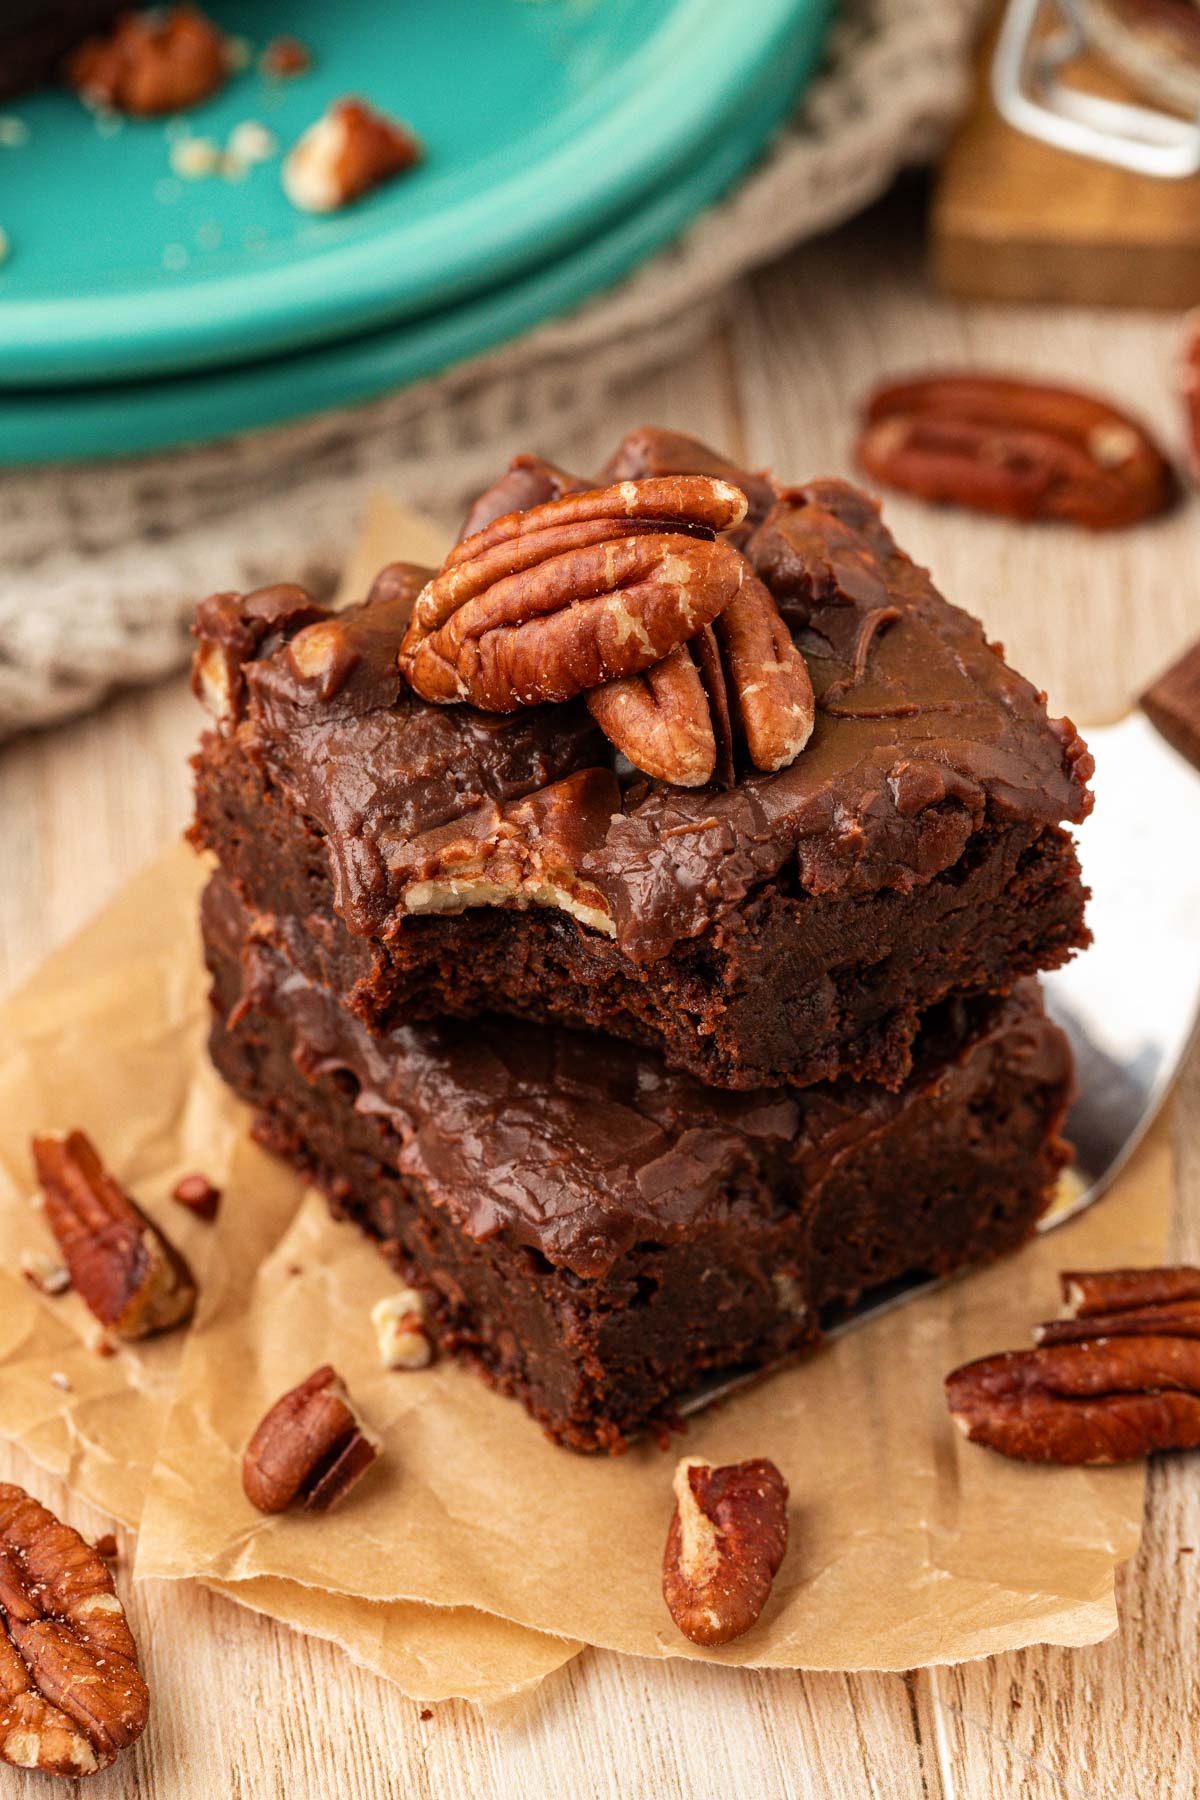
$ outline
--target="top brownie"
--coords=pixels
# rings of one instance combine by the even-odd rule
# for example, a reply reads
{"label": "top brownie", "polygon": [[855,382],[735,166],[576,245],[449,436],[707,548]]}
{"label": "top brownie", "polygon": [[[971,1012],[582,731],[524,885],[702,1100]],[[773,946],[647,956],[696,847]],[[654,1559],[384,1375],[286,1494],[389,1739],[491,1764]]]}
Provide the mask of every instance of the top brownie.
{"label": "top brownie", "polygon": [[[406,683],[396,657],[428,570],[390,565],[365,601],[330,618],[297,587],[214,597],[198,609],[197,685],[219,722],[198,753],[196,841],[214,850],[269,936],[274,920],[301,919],[306,968],[369,1023],[488,1010],[582,1025],[642,1042],[709,1084],[734,1088],[858,1076],[896,1086],[905,1078],[922,1012],[948,995],[1007,991],[1020,977],[1057,964],[1087,941],[1077,860],[1063,825],[1086,816],[1091,760],[1069,721],[1048,719],[1044,697],[1008,666],[975,619],[942,599],[925,573],[897,548],[869,497],[837,480],[780,489],[688,439],[646,429],[628,437],[599,480],[629,483],[684,471],[716,476],[748,495],[749,516],[723,539],[765,585],[806,663],[817,705],[811,738],[775,772],[753,768],[735,722],[732,763],[703,787],[682,787],[641,775],[603,735],[583,698],[500,713],[422,699]],[[474,507],[469,529],[589,484],[525,457]]]}

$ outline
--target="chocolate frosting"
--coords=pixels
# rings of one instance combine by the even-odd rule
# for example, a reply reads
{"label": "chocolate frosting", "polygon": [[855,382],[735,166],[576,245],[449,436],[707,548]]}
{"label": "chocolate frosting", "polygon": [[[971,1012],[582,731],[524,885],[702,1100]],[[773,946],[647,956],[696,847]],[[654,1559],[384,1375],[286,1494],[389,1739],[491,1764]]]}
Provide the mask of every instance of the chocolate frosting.
{"label": "chocolate frosting", "polygon": [[[353,933],[386,936],[432,894],[443,911],[468,902],[566,905],[581,931],[604,931],[633,962],[650,965],[680,942],[718,926],[752,890],[778,876],[815,896],[913,890],[953,864],[985,821],[1050,825],[1085,817],[1091,760],[1069,720],[1048,719],[1044,696],[1008,667],[977,621],[944,601],[923,571],[897,548],[867,495],[832,479],[783,490],[745,543],[745,553],[775,595],[810,669],[819,707],[812,739],[792,765],[773,774],[745,773],[731,789],[684,790],[647,781],[621,763],[578,702],[502,716],[428,704],[403,687],[394,658],[413,598],[428,572],[396,564],[369,601],[337,615],[343,636],[334,685],[298,671],[287,644],[277,640],[244,667],[247,721],[238,728],[247,751],[324,837],[335,877],[335,903]],[[522,799],[584,770],[605,772],[568,790],[588,808],[565,829],[563,805],[513,812]],[[652,461],[654,432],[627,439],[619,467]],[[727,471],[728,462],[700,446],[695,459]],[[453,884],[465,867],[477,884],[469,890]],[[662,433],[677,463],[682,439]],[[763,477],[752,477],[761,514]]]}
{"label": "chocolate frosting", "polygon": [[[674,1243],[710,1223],[735,1224],[750,1209],[771,1214],[787,1192],[812,1193],[851,1146],[892,1130],[900,1151],[905,1113],[917,1096],[936,1092],[939,1104],[962,1108],[994,1078],[997,1056],[1031,1082],[1059,1086],[1069,1082],[1070,1059],[1064,1038],[1043,1016],[1035,982],[1025,982],[1008,999],[949,1004],[926,1027],[914,1074],[900,1094],[847,1081],[790,1093],[716,1091],[666,1069],[654,1055],[614,1040],[501,1020],[428,1022],[375,1037],[323,988],[306,980],[293,960],[252,932],[252,918],[219,873],[206,888],[202,912],[206,939],[224,958],[243,958],[243,1002],[284,1024],[298,1068],[310,1081],[347,1071],[357,1084],[356,1108],[385,1118],[399,1136],[398,1169],[418,1180],[465,1234],[479,1241],[499,1235],[586,1279],[600,1278],[635,1242]],[[302,929],[297,921],[273,920],[283,938]]]}

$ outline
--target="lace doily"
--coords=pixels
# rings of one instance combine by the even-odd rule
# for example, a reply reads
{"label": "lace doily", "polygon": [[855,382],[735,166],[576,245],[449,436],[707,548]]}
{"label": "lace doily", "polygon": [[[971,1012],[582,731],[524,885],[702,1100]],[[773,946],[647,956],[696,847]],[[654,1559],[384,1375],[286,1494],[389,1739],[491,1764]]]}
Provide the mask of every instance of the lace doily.
{"label": "lace doily", "polygon": [[181,453],[0,474],[0,737],[81,711],[117,685],[151,681],[180,666],[188,654],[187,626],[196,598],[216,588],[251,588],[287,572],[322,593],[333,584],[367,485],[383,485],[415,504],[446,510],[489,479],[513,448],[547,442],[588,418],[607,389],[692,349],[709,330],[742,274],[860,209],[885,189],[898,167],[932,155],[964,99],[977,0],[846,0],[825,70],[762,162],[735,193],[704,214],[677,243],[610,292],[496,352],[366,405]]}

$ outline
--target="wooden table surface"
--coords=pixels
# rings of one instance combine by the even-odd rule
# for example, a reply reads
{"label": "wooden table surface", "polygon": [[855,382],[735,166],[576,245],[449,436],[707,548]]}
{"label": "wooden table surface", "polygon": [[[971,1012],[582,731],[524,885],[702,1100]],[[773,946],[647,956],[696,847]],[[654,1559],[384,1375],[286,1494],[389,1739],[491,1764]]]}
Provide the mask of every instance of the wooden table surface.
{"label": "wooden table surface", "polygon": [[[240,1800],[527,1796],[861,1797],[1126,1797],[1147,1800],[1199,1792],[1200,1495],[1195,1458],[1180,1457],[1151,1467],[1143,1549],[1120,1578],[1121,1633],[1083,1652],[1041,1648],[957,1667],[884,1675],[746,1673],[687,1663],[645,1664],[590,1650],[545,1684],[518,1723],[496,1731],[467,1706],[449,1703],[421,1722],[417,1706],[322,1643],[302,1638],[200,1591],[148,1582],[127,1597],[157,1703],[138,1751],[87,1785],[89,1800],[238,1796]],[[626,426],[651,420],[688,429],[791,478],[847,469],[854,401],[878,375],[936,363],[983,364],[1092,382],[1137,405],[1176,446],[1181,436],[1169,385],[1177,322],[1165,316],[950,305],[929,293],[919,256],[919,218],[908,196],[752,279],[728,325],[698,356],[611,402],[584,441],[532,445],[577,466],[594,467]],[[889,520],[952,598],[983,616],[1018,666],[1045,684],[1055,706],[1086,722],[1114,716],[1200,625],[1195,552],[1200,504],[1195,497],[1169,521],[1119,537],[1017,527],[890,502]],[[0,753],[0,992],[21,978],[181,828],[188,814],[187,753],[198,729],[194,706],[182,680],[114,701],[98,714]],[[1200,1252],[1200,1064],[1193,1057],[1179,1107],[1177,1252]],[[105,1527],[21,1456],[0,1446],[0,1475],[26,1481],[84,1529]],[[40,1796],[47,1781],[2,1770],[0,1795]]]}

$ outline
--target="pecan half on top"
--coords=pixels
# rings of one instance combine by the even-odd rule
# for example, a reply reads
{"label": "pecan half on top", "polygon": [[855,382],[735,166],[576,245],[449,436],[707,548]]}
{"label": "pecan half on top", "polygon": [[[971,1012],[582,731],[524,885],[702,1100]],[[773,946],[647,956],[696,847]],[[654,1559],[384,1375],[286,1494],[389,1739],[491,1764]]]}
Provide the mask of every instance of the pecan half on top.
{"label": "pecan half on top", "polygon": [[949,372],[885,386],[870,397],[857,450],[858,463],[877,481],[927,499],[1019,519],[1068,521],[1096,530],[1128,526],[1166,509],[1178,490],[1171,465],[1145,428],[1108,402],[1065,388],[983,375]]}
{"label": "pecan half on top", "polygon": [[0,1758],[14,1766],[69,1777],[89,1775],[109,1766],[144,1730],[150,1696],[138,1668],[137,1649],[109,1571],[99,1552],[16,1485],[0,1483]]}
{"label": "pecan half on top", "polygon": [[32,1140],[35,1167],[45,1200],[45,1217],[63,1253],[73,1285],[96,1318],[122,1338],[136,1339],[182,1324],[193,1315],[197,1287],[186,1260],[107,1172],[92,1142],[81,1132],[41,1134]]}
{"label": "pecan half on top", "polygon": [[807,666],[765,585],[749,570],[738,593],[714,623],[646,672],[614,682],[589,692],[586,704],[606,735],[642,772],[679,786],[701,786],[716,777],[724,786],[733,782],[735,747],[742,744],[755,768],[772,772],[792,762],[808,741],[815,722],[815,701]]}
{"label": "pecan half on top", "polygon": [[255,1430],[243,1457],[243,1487],[247,1497],[258,1510],[270,1514],[284,1511],[297,1500],[310,1510],[326,1511],[345,1497],[377,1459],[381,1447],[379,1438],[367,1428],[357,1412],[340,1377],[330,1365],[323,1365],[274,1403]]}
{"label": "pecan half on top", "polygon": [[946,1378],[946,1393],[954,1421],[968,1438],[1019,1459],[1062,1464],[1100,1464],[1136,1460],[1156,1451],[1200,1447],[1200,1269],[1180,1267],[1064,1274],[1062,1280],[1069,1316],[1035,1327],[1036,1349],[990,1356],[964,1365]]}
{"label": "pecan half on top", "polygon": [[714,1647],[744,1634],[759,1618],[788,1545],[787,1485],[774,1463],[760,1458],[718,1468],[700,1458],[683,1458],[677,1465],[673,1485],[677,1503],[664,1552],[662,1590],[669,1612],[682,1633],[697,1644]]}
{"label": "pecan half on top", "polygon": [[527,705],[564,701],[606,682],[634,675],[658,662],[716,618],[737,594],[749,569],[739,552],[714,536],[745,518],[746,496],[726,482],[708,477],[671,476],[613,484],[503,515],[452,549],[441,571],[419,595],[399,656],[401,669],[417,693],[436,703],[470,702],[487,711],[510,712]]}

